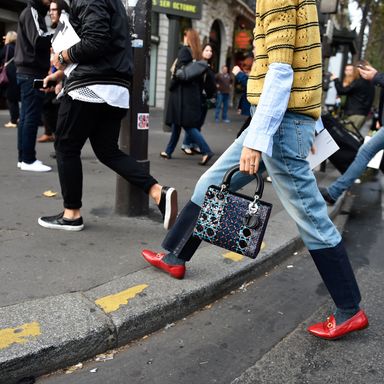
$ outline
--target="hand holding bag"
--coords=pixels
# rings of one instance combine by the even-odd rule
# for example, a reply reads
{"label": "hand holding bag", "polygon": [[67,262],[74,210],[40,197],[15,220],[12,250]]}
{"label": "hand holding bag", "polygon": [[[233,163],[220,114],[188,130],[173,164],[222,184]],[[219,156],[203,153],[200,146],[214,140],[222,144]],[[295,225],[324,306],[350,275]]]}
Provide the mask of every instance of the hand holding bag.
{"label": "hand holding bag", "polygon": [[186,65],[184,65],[176,70],[175,75],[176,78],[181,81],[191,81],[197,78],[203,74],[207,69],[208,68],[208,64],[205,60],[202,60],[198,61],[193,61],[189,63]]}
{"label": "hand holding bag", "polygon": [[212,185],[207,190],[199,216],[195,226],[193,235],[207,242],[254,259],[259,253],[272,208],[272,204],[260,200],[262,196],[264,187],[264,182],[261,176],[257,174],[255,176],[258,184],[255,194],[251,197],[230,191],[229,189],[232,176],[240,169],[238,165],[228,170],[224,176],[221,186]]}

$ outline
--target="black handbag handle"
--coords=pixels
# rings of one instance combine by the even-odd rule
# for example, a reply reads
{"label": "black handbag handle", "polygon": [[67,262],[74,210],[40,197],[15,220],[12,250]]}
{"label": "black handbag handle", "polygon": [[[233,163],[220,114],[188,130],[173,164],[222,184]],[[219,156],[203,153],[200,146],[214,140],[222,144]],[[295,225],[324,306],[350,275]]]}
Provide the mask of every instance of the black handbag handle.
{"label": "black handbag handle", "polygon": [[[239,171],[240,167],[239,165],[234,165],[236,166],[231,167],[225,174],[222,181],[222,185],[226,185],[224,186],[229,189],[231,180],[234,174]],[[264,189],[264,181],[262,177],[257,173],[255,174],[254,175],[255,179],[257,179],[257,188],[255,192],[255,196],[256,195],[260,198],[262,197]]]}

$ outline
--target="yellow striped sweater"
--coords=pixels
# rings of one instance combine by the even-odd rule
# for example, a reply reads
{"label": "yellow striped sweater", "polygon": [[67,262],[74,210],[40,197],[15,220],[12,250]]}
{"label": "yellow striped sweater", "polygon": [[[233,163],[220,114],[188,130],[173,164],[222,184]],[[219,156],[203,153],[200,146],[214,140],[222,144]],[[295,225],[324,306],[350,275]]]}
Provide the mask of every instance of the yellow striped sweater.
{"label": "yellow striped sweater", "polygon": [[322,76],[322,62],[320,36],[317,11],[316,0],[256,0],[256,23],[254,31],[254,62],[249,77],[247,87],[247,98],[251,104],[257,105],[263,88],[265,76],[270,63],[286,63],[292,66],[294,73],[294,78],[288,106],[289,111],[300,113],[311,116],[316,119],[320,116],[321,110]]}

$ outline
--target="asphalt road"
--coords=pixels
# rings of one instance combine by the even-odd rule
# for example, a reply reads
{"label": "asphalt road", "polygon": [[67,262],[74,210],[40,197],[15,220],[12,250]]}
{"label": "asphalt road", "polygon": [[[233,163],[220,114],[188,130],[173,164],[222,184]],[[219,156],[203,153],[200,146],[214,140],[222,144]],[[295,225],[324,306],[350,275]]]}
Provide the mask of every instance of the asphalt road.
{"label": "asphalt road", "polygon": [[358,272],[364,303],[371,320],[371,328],[361,333],[352,335],[338,342],[325,342],[314,338],[305,332],[305,326],[324,319],[331,307],[326,291],[307,252],[302,250],[258,279],[186,318],[117,351],[112,351],[108,361],[100,362],[91,361],[84,363],[83,367],[70,374],[61,372],[38,380],[38,384],[126,384],[168,384],[227,383],[248,384],[253,383],[272,384],[289,383],[296,384],[313,383],[355,384],[360,383],[377,384],[384,381],[383,358],[382,346],[384,342],[381,319],[384,314],[382,305],[383,289],[381,283],[384,270],[383,247],[383,210],[380,183],[376,181],[353,187],[356,194],[350,218],[345,230],[345,239],[353,265]]}

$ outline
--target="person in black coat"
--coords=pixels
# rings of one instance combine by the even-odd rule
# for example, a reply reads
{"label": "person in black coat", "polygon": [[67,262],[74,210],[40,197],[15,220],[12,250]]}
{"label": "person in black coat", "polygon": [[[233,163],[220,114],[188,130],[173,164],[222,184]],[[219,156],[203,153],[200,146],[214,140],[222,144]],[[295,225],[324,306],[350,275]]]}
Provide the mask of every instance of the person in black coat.
{"label": "person in black coat", "polygon": [[16,128],[19,117],[19,110],[20,90],[16,78],[16,67],[14,63],[14,57],[15,45],[17,37],[17,33],[14,31],[10,31],[5,35],[4,47],[2,51],[1,58],[0,62],[8,63],[6,66],[6,71],[8,79],[8,83],[5,88],[5,95],[7,103],[8,108],[10,113],[10,121],[3,125],[7,128]]}
{"label": "person in black coat", "polygon": [[[207,69],[204,74],[203,79],[203,87],[201,96],[202,108],[201,120],[199,126],[197,127],[201,132],[201,129],[204,124],[209,106],[209,104],[216,95],[217,90],[216,85],[215,74],[210,65],[211,59],[213,55],[213,48],[211,44],[208,43],[203,46],[202,53],[202,59],[207,61],[208,65]],[[184,140],[181,148],[184,153],[188,155],[201,154],[201,152],[197,144],[190,140],[190,136],[186,133],[184,137]]]}
{"label": "person in black coat", "polygon": [[[333,75],[330,77],[334,82],[338,95],[345,95],[346,99],[344,107],[344,113],[347,120],[353,123],[356,128],[361,129],[372,106],[375,91],[374,90],[374,86],[368,81],[360,77],[357,67],[349,63],[345,68],[345,77],[343,82]],[[347,124],[346,128],[348,128]]]}
{"label": "person in black coat", "polygon": [[202,104],[202,98],[203,80],[204,74],[190,81],[182,81],[177,79],[175,75],[177,70],[193,61],[201,59],[201,48],[198,33],[192,29],[187,29],[184,34],[184,44],[180,49],[178,55],[172,74],[172,78],[170,86],[170,94],[166,114],[165,123],[172,127],[172,134],[165,151],[161,152],[160,156],[167,159],[171,159],[172,155],[180,136],[181,128],[185,129],[186,133],[190,136],[190,140],[197,143],[203,156],[199,164],[206,165],[214,154],[205,140],[198,128],[201,128],[201,117],[203,113]]}

